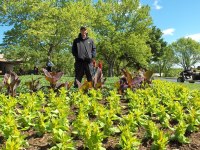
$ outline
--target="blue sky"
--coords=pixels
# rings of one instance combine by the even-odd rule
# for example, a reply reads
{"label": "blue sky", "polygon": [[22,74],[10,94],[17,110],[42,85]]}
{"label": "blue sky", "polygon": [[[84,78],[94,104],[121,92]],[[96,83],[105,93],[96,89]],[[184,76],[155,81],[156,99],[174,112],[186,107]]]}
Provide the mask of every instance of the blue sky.
{"label": "blue sky", "polygon": [[[169,43],[173,42],[182,37],[190,37],[195,40],[199,42],[200,42],[200,0],[140,0],[141,4],[149,5],[151,8],[151,17],[152,15],[154,25],[161,29],[162,33],[163,31],[163,39]],[[0,43],[2,43],[2,40],[4,36],[3,33],[11,28],[9,27],[4,26],[4,27],[0,26]]]}
{"label": "blue sky", "polygon": [[175,41],[182,37],[190,37],[195,40],[199,42],[200,42],[200,0],[141,0],[141,4],[148,4],[151,8],[151,15],[153,19],[153,23],[159,28],[160,28],[163,33],[163,39],[169,43],[170,43]]}
{"label": "blue sky", "polygon": [[3,42],[4,32],[6,32],[6,31],[11,29],[11,27],[9,26],[0,26],[0,43],[2,43]]}

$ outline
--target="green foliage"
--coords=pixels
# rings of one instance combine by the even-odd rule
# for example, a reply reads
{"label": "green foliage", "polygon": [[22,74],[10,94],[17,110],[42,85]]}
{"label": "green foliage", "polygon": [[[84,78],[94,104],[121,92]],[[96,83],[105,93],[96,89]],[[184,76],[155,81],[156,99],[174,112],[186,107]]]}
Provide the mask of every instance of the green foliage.
{"label": "green foliage", "polygon": [[122,149],[127,150],[131,149],[132,150],[136,150],[138,149],[140,144],[141,144],[141,141],[135,136],[134,135],[130,130],[130,127],[125,125],[126,126],[121,127],[120,129],[122,132],[120,137],[120,141],[119,143],[122,148]]}
{"label": "green foliage", "polygon": [[189,140],[185,135],[186,130],[188,126],[185,122],[186,121],[180,121],[179,123],[175,128],[175,132],[172,136],[171,138],[172,140],[176,140],[181,143],[189,143],[190,141]]}
{"label": "green foliage", "polygon": [[152,58],[151,59],[155,62],[157,62],[163,55],[166,50],[167,43],[163,40],[162,35],[163,34],[159,28],[156,28],[156,26],[154,26],[151,28],[151,32],[149,33],[149,37],[150,37],[148,41],[147,42],[148,45],[150,46],[152,54]]}
{"label": "green foliage", "polygon": [[164,76],[169,77],[179,77],[180,76],[180,72],[184,71],[183,70],[182,68],[170,68],[166,73],[165,71]]}
{"label": "green foliage", "polygon": [[52,139],[53,143],[59,143],[55,145],[57,146],[53,146],[51,149],[51,150],[62,149],[75,150],[75,148],[71,138],[66,131],[64,131],[60,129],[53,129],[53,137]]}
{"label": "green foliage", "polygon": [[99,56],[105,63],[106,68],[108,68],[108,76],[113,76],[115,67],[116,66],[121,68],[125,66],[129,67],[137,63],[144,65],[146,65],[148,60],[151,55],[148,47],[146,43],[149,31],[149,27],[151,24],[151,19],[149,15],[149,7],[139,7],[139,1],[133,1],[129,0],[127,1],[123,1],[119,4],[118,1],[105,1],[107,2],[100,1],[96,3],[97,14],[95,20],[96,23],[94,27],[99,34],[97,35],[99,40],[97,45],[100,56]]}
{"label": "green foliage", "polygon": [[110,91],[110,96],[107,97],[106,100],[107,101],[109,102],[109,109],[113,111],[114,111],[115,114],[120,114],[121,113],[120,100],[120,96],[117,92],[116,90],[114,91]]}
{"label": "green foliage", "polygon": [[164,73],[165,77],[166,75],[167,77],[172,69],[172,66],[175,64],[177,64],[177,60],[173,51],[171,48],[172,47],[166,46],[161,49],[163,49],[162,56],[159,57],[155,63],[156,64],[152,64],[152,68],[157,68],[156,72],[161,73],[159,74]]}
{"label": "green foliage", "polygon": [[24,2],[20,1],[11,0],[8,2],[3,2],[0,5],[2,12],[0,15],[0,24],[12,26],[12,29],[6,32],[3,44],[2,51],[8,59],[22,59],[25,63],[22,65],[24,69],[31,69],[35,64],[40,68],[44,67],[48,57],[50,57],[55,66],[53,69],[65,72],[68,75],[73,75],[74,69],[73,65],[74,59],[71,53],[71,46],[73,39],[77,37],[81,25],[85,25],[88,26],[89,36],[93,38],[97,46],[98,55],[96,59],[103,60],[105,66],[105,70],[104,74],[110,76],[119,75],[119,71],[121,68],[128,67],[130,68],[139,66],[148,67],[150,60],[160,58],[163,53],[166,44],[161,37],[161,31],[153,25],[152,19],[150,15],[150,7],[148,6],[140,5],[140,0],[129,0],[118,2],[120,1],[99,1],[95,2],[90,0],[78,1],[44,1],[40,0]]}
{"label": "green foliage", "polygon": [[200,58],[200,45],[199,43],[195,41],[190,38],[181,38],[179,39],[175,42],[174,42],[170,45],[174,52],[177,59],[178,59],[178,63],[185,69],[186,69],[193,66],[194,65],[198,62],[199,62]]}
{"label": "green foliage", "polygon": [[197,109],[191,108],[187,111],[189,111],[189,113],[186,117],[186,121],[188,125],[187,130],[187,131],[191,132],[198,131],[198,126],[200,123],[200,111],[198,110],[199,111],[195,110]]}
{"label": "green foliage", "polygon": [[104,136],[103,132],[100,130],[99,125],[95,122],[90,122],[87,117],[84,113],[84,112],[80,110],[77,120],[75,121],[73,125],[78,134],[83,140],[85,144],[85,146],[89,148],[90,149],[100,150],[101,149],[103,150],[102,143]]}
{"label": "green foliage", "polygon": [[169,135],[164,133],[164,131],[160,130],[159,129],[156,135],[155,135],[153,144],[151,148],[152,150],[157,149],[161,150],[165,150],[168,148],[166,148],[169,141]]}
{"label": "green foliage", "polygon": [[[60,2],[54,1],[45,1],[37,0],[37,2],[33,1],[26,2],[26,4],[20,1],[16,2],[11,0],[2,4],[4,8],[5,12],[0,14],[1,19],[1,23],[6,24],[13,26],[11,30],[7,32],[4,41],[4,45],[6,48],[2,50],[6,53],[6,58],[19,58],[23,55],[23,60],[29,65],[28,69],[33,68],[33,65],[37,64],[40,68],[44,67],[48,56],[50,56],[57,66],[56,69],[61,69],[66,72],[71,74],[73,73],[72,68],[68,65],[65,67],[64,63],[70,62],[71,64],[72,57],[69,53],[72,41],[78,34],[79,27],[84,24],[90,25],[92,19],[95,14],[95,9],[91,3],[87,3],[87,4],[83,1],[76,2],[68,1],[62,2],[62,4],[57,4]],[[61,62],[56,61],[58,60],[62,60]],[[87,15],[92,14],[94,15]],[[92,36],[92,30],[91,33]],[[70,71],[67,70],[70,69]]]}
{"label": "green foliage", "polygon": [[153,80],[152,86],[144,89],[138,89],[134,91],[128,89],[123,96],[118,94],[116,89],[109,91],[105,96],[103,90],[99,89],[98,90],[92,89],[85,93],[78,91],[72,91],[62,88],[55,92],[51,90],[46,93],[39,91],[31,93],[21,93],[15,97],[8,96],[4,94],[0,94],[0,132],[3,138],[2,149],[29,149],[28,143],[29,135],[25,136],[26,131],[34,131],[41,139],[46,134],[50,135],[49,144],[49,149],[78,149],[76,139],[81,140],[83,148],[100,150],[107,149],[103,146],[106,139],[115,138],[117,144],[115,146],[116,149],[139,149],[145,140],[149,143],[152,149],[167,149],[169,141],[173,141],[185,144],[190,143],[189,138],[186,133],[190,133],[199,131],[200,117],[200,104],[199,100],[200,92],[197,90],[191,90],[180,84],[157,80]]}
{"label": "green foliage", "polygon": [[26,82],[26,84],[28,87],[30,91],[30,92],[34,92],[38,91],[41,87],[40,83],[39,78],[37,79],[33,79],[33,76],[31,80]]}

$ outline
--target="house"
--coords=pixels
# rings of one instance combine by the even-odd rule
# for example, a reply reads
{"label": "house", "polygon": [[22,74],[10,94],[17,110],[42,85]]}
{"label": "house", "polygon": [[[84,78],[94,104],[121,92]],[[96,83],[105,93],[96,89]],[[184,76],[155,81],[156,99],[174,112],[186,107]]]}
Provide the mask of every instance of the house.
{"label": "house", "polygon": [[17,65],[19,65],[24,61],[20,60],[8,60],[4,58],[4,54],[0,54],[0,74],[4,74],[10,71],[13,71],[14,66]]}

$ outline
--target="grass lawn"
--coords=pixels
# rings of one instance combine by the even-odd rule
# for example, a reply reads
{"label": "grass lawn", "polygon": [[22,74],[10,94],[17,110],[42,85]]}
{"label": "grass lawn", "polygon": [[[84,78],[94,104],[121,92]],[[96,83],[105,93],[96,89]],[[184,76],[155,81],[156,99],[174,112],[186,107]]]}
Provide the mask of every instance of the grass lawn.
{"label": "grass lawn", "polygon": [[199,90],[200,88],[200,83],[190,83],[186,82],[188,83],[178,83],[176,84],[181,84],[187,87],[192,90],[196,89]]}

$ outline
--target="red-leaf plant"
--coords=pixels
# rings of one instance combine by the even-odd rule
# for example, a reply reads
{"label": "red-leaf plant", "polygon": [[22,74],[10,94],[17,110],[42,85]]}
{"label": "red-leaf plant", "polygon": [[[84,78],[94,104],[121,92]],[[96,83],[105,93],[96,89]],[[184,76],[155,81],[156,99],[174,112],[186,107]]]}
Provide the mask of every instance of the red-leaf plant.
{"label": "red-leaf plant", "polygon": [[120,94],[121,94],[128,88],[132,88],[130,89],[134,90],[141,87],[142,84],[150,84],[151,82],[151,77],[153,73],[152,71],[148,71],[144,72],[139,71],[135,73],[132,76],[130,72],[125,69],[122,69],[123,76],[121,77],[119,82],[116,85]]}
{"label": "red-leaf plant", "polygon": [[93,61],[92,68],[92,80],[91,82],[85,81],[84,82],[82,85],[77,79],[76,81],[78,85],[78,88],[83,91],[85,92],[92,88],[97,89],[102,88],[106,80],[106,78],[103,78],[102,67],[103,66],[101,60],[97,65],[96,61]]}
{"label": "red-leaf plant", "polygon": [[16,89],[19,85],[21,81],[20,80],[18,75],[14,72],[10,71],[9,73],[5,73],[3,81],[2,87],[6,87],[7,89],[7,94],[12,96],[16,96]]}
{"label": "red-leaf plant", "polygon": [[61,78],[64,73],[62,72],[49,72],[45,69],[44,68],[42,69],[45,75],[46,80],[49,81],[50,85],[49,88],[53,89],[56,93],[61,87],[65,87],[63,88],[68,89],[71,87],[72,83],[73,82],[68,82],[62,83],[58,82],[59,78],[60,80]]}
{"label": "red-leaf plant", "polygon": [[93,86],[95,89],[102,88],[106,80],[106,78],[103,78],[103,75],[102,70],[103,66],[101,60],[96,66],[96,62],[94,60],[93,66],[94,70],[93,81]]}
{"label": "red-leaf plant", "polygon": [[41,89],[40,81],[38,80],[42,77],[35,79],[34,80],[32,76],[32,79],[29,81],[25,82],[25,83],[28,87],[31,92],[35,92],[39,90],[40,89]]}

